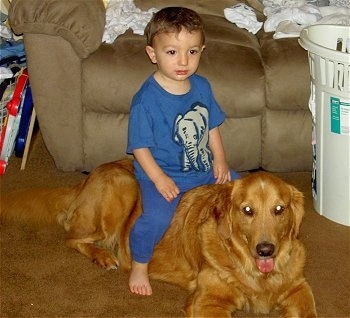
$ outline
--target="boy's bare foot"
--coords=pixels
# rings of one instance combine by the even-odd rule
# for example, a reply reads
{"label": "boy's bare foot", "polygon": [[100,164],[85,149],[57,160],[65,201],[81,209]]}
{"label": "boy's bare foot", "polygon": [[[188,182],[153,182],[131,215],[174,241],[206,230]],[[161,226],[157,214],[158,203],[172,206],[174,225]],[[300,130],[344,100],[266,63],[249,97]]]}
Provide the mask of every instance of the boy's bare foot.
{"label": "boy's bare foot", "polygon": [[140,263],[133,261],[132,264],[131,271],[129,279],[129,287],[131,292],[136,294],[148,296],[152,294],[152,289],[149,281],[148,272],[148,263]]}

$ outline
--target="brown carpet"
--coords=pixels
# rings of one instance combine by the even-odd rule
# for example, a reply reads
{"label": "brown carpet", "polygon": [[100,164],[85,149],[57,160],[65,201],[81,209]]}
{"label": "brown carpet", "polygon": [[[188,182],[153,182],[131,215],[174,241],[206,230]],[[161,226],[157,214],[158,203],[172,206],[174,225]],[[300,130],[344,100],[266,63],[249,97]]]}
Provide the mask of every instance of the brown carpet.
{"label": "brown carpet", "polygon": [[[1,226],[1,300],[0,317],[174,317],[183,317],[182,311],[188,292],[171,285],[153,281],[154,294],[150,297],[135,296],[130,294],[127,287],[127,274],[116,271],[105,271],[75,251],[64,246],[64,231],[59,228],[50,228],[34,229],[24,225]],[[307,247],[308,255],[305,273],[314,293],[319,317],[350,317],[350,228],[335,223],[317,214],[313,208],[310,187],[310,172],[282,173],[278,175],[304,192],[306,197],[306,216],[302,226],[301,237]],[[6,172],[1,178],[1,196],[11,190],[28,187],[54,187],[74,184],[86,176],[78,172],[68,173],[57,171],[52,160],[43,144],[40,134],[36,134],[25,171],[20,171],[21,159],[12,157]],[[234,316],[243,317],[254,317],[238,311]]]}

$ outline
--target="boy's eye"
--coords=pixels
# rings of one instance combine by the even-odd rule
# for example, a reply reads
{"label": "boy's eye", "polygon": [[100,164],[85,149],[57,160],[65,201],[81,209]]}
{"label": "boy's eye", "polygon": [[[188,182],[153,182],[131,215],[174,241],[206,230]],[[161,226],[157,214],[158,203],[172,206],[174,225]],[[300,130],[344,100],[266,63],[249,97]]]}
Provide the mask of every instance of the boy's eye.
{"label": "boy's eye", "polygon": [[170,55],[173,55],[177,52],[174,50],[169,50],[167,53]]}
{"label": "boy's eye", "polygon": [[193,55],[197,54],[199,52],[196,50],[190,50],[190,54]]}

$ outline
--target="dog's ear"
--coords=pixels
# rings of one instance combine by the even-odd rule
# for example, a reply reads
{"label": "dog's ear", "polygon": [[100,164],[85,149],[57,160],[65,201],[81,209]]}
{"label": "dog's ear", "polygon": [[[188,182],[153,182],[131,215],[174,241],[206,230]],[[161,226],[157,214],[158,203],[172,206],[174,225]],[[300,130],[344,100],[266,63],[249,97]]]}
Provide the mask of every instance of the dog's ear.
{"label": "dog's ear", "polygon": [[217,222],[217,231],[221,239],[225,240],[231,237],[232,231],[232,222],[231,215],[230,211],[232,210],[232,198],[233,188],[236,181],[231,181],[225,188],[221,193],[220,201],[216,207],[215,214]]}
{"label": "dog's ear", "polygon": [[304,206],[304,196],[302,192],[301,192],[293,186],[290,185],[291,199],[290,206],[292,211],[293,217],[293,223],[292,234],[293,238],[297,238],[299,234],[300,226],[305,213]]}
{"label": "dog's ear", "polygon": [[230,213],[227,213],[225,216],[221,217],[218,221],[217,231],[219,235],[222,240],[225,240],[231,237],[232,231],[232,223]]}
{"label": "dog's ear", "polygon": [[232,200],[231,196],[234,182],[232,181],[225,184],[211,185],[209,189],[210,189],[210,193],[208,193],[206,197],[202,197],[203,200],[202,205],[203,206],[200,217],[198,220],[199,224],[205,222],[209,217],[213,217],[217,223],[217,230],[221,238],[227,238],[231,235],[230,219],[230,211],[232,207]]}

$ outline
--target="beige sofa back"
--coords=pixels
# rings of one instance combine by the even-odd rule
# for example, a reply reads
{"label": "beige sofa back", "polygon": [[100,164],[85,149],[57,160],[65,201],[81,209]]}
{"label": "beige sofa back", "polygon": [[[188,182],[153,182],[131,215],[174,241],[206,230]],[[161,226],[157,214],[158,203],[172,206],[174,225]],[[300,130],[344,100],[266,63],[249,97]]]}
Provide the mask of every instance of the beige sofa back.
{"label": "beige sofa back", "polygon": [[[125,157],[129,108],[132,97],[149,74],[155,70],[145,53],[145,38],[129,31],[121,36],[112,44],[101,44],[104,23],[105,11],[101,0],[13,0],[10,12],[11,25],[16,32],[24,34],[30,80],[32,85],[33,96],[41,130],[46,144],[58,168],[64,170],[90,170],[101,163]],[[308,65],[306,52],[298,46],[296,40],[276,41],[262,32],[256,36],[230,23],[222,16],[223,8],[232,5],[232,1],[190,1],[189,6],[201,12],[206,26],[206,46],[198,72],[209,79],[216,98],[228,117],[221,128],[229,164],[238,171],[262,168],[272,171],[298,171],[311,169],[311,120],[307,106],[309,86],[308,79]],[[184,4],[186,1],[146,1],[136,0],[135,4],[143,9]]]}

